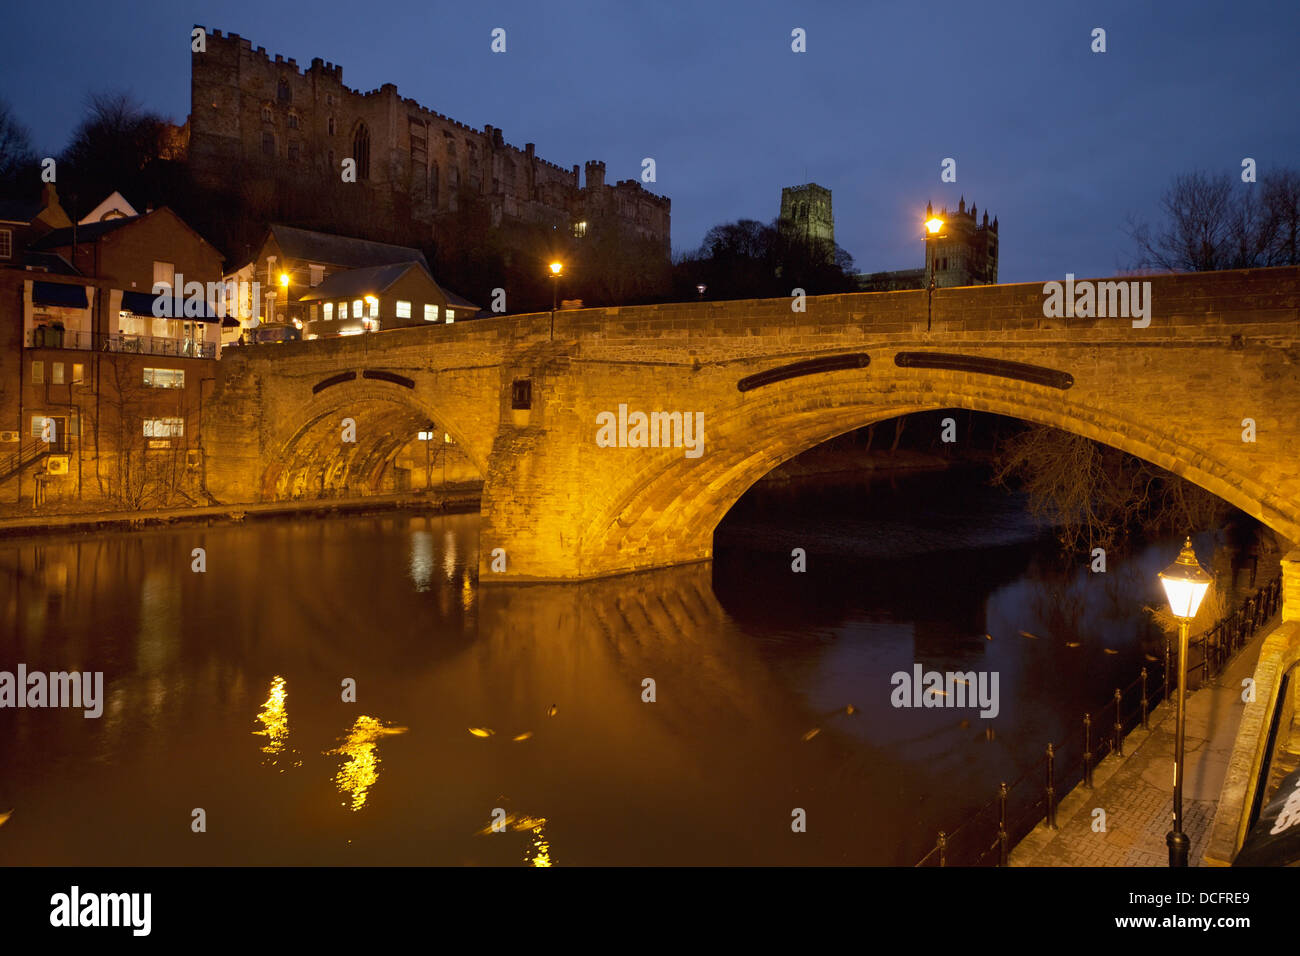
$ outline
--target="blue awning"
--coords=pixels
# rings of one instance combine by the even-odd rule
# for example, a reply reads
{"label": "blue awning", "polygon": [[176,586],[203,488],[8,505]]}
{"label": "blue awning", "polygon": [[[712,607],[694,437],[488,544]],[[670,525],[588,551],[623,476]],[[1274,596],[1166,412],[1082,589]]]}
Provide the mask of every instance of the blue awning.
{"label": "blue awning", "polygon": [[125,291],[122,293],[121,310],[130,312],[137,316],[154,317],[153,307],[156,296],[151,293],[145,293]]}
{"label": "blue awning", "polygon": [[88,307],[88,299],[85,286],[35,281],[33,285],[33,300],[36,304],[84,309]]}
{"label": "blue awning", "polygon": [[[154,307],[157,297],[152,292],[148,293],[122,291],[121,309],[142,317],[166,317],[193,321],[218,322],[222,319],[213,303],[204,303],[203,315],[196,315],[173,314],[177,311],[184,312],[188,304],[183,298],[178,304],[174,299],[166,305],[174,313],[170,316],[160,315],[156,316]],[[159,311],[165,313],[166,309],[160,307]]]}

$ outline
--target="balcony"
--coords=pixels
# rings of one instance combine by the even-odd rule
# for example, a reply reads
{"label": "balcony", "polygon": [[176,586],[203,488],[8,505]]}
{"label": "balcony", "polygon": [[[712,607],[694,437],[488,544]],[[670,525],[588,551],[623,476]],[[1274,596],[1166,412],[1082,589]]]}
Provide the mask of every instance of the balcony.
{"label": "balcony", "polygon": [[58,329],[46,326],[28,330],[25,347],[169,356],[204,359],[216,358],[217,344],[183,339],[117,333],[101,334],[82,331]]}

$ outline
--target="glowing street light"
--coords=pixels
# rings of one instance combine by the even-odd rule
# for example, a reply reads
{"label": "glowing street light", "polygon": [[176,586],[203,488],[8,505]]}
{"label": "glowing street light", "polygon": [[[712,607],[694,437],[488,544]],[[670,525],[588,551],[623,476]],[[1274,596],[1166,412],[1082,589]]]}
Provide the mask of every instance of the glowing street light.
{"label": "glowing street light", "polygon": [[553,341],[554,323],[555,313],[557,304],[558,284],[563,268],[563,263],[559,261],[554,261],[550,263],[549,268],[553,284],[553,298],[551,314],[550,333],[550,337]]}
{"label": "glowing street light", "polygon": [[935,287],[935,254],[933,240],[946,238],[942,231],[945,224],[944,220],[933,213],[931,204],[927,203],[926,216],[924,223],[925,232],[922,237],[926,241],[927,263],[929,278],[927,289],[927,331],[930,331],[932,323],[932,298]]}
{"label": "glowing street light", "polygon": [[1189,624],[1196,614],[1214,578],[1198,562],[1189,536],[1176,561],[1159,574],[1173,614],[1179,619],[1179,632],[1176,737],[1174,767],[1173,830],[1166,835],[1170,867],[1187,867],[1190,841],[1182,829],[1182,786],[1185,733],[1185,702]]}
{"label": "glowing street light", "polygon": [[280,286],[287,288],[290,282],[290,278],[288,272],[281,272],[278,278]]}

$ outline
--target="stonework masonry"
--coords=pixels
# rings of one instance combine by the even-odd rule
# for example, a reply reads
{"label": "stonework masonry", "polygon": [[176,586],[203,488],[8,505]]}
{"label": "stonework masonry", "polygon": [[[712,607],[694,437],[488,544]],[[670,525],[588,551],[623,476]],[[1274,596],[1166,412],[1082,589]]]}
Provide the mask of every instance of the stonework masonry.
{"label": "stonework masonry", "polygon": [[356,158],[359,187],[371,190],[382,215],[408,215],[417,222],[431,223],[439,212],[455,211],[460,190],[466,187],[489,203],[494,225],[506,220],[570,229],[605,212],[638,237],[660,241],[667,256],[670,232],[670,200],[651,193],[633,179],[606,185],[604,162],[587,162],[585,187],[580,188],[578,165],[567,169],[537,157],[532,143],[521,150],[505,142],[502,130],[487,124],[481,131],[400,96],[393,83],[363,94],[344,85],[341,66],[315,58],[306,69],[278,54],[273,57],[241,36],[214,30],[207,34],[205,52],[192,52],[188,158],[196,179],[207,186],[228,183],[234,169],[246,178],[271,180],[276,174],[338,178],[343,159]]}
{"label": "stonework masonry", "polygon": [[[926,295],[920,291],[810,297],[805,313],[793,313],[788,298],[568,311],[542,314],[243,350],[220,361],[220,380],[205,410],[206,486],[222,503],[306,495],[341,478],[363,492],[415,430],[431,420],[447,431],[484,476],[480,555],[483,580],[570,580],[708,559],[715,525],[746,489],[780,463],[836,435],[900,414],[951,407],[991,412],[1064,429],[1125,450],[1202,486],[1294,541],[1300,540],[1300,417],[1300,268],[1286,268],[1151,277],[1151,326],[1135,329],[1128,319],[1045,319],[1043,283],[940,289],[934,295],[933,330],[926,332]],[[703,412],[704,454],[691,459],[679,448],[597,447],[597,415],[629,409]],[[1066,388],[980,371],[919,367],[895,357],[914,352],[1023,363],[1069,376]],[[798,362],[864,354],[870,363],[780,380],[742,392],[741,379]],[[341,444],[340,423],[346,416],[357,423],[357,442]],[[491,572],[491,551],[506,549],[507,571]],[[1254,419],[1256,441],[1242,441],[1245,418]]]}

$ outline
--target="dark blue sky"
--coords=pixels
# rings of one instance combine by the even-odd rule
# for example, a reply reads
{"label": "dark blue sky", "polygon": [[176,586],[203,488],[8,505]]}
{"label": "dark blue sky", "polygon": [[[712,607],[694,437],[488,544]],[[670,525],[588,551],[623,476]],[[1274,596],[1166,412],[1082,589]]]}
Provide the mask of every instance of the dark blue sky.
{"label": "dark blue sky", "polygon": [[[1001,282],[1107,274],[1128,263],[1131,248],[1121,229],[1128,213],[1149,216],[1173,175],[1197,168],[1238,174],[1242,157],[1256,158],[1262,175],[1273,165],[1300,166],[1300,75],[1293,50],[1300,33],[1300,4],[1292,2],[919,3],[609,2],[436,3],[425,0],[289,3],[156,0],[120,4],[54,1],[10,6],[0,40],[1,88],[43,155],[62,149],[92,89],[128,89],[147,106],[181,122],[189,110],[189,31],[195,23],[236,33],[305,67],[315,55],[342,65],[346,85],[365,91],[393,81],[401,93],[471,126],[498,125],[513,145],[535,142],[540,156],[564,166],[603,158],[609,180],[639,177],[641,157],[655,157],[659,181],[650,188],[672,198],[673,249],[696,247],[710,225],[739,218],[774,219],[782,186],[814,181],[833,189],[837,239],[866,271],[921,266],[920,219],[926,200],[955,205],[960,194],[1001,217]],[[490,30],[507,29],[508,53],[490,53]],[[1091,29],[1106,28],[1108,53],[1090,53]],[[942,158],[956,158],[958,182],[939,183]],[[792,28],[807,30],[808,53],[790,52]]]}

